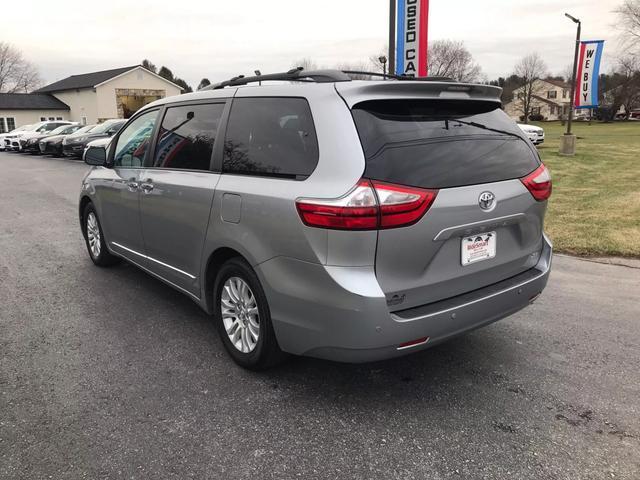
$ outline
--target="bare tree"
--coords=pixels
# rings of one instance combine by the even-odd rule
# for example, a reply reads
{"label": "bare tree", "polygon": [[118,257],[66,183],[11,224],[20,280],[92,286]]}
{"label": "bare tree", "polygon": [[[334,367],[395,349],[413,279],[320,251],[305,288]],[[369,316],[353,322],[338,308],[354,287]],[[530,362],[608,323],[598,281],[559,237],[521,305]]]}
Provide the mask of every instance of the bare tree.
{"label": "bare tree", "polygon": [[573,64],[571,63],[566,65],[563,69],[560,74],[564,79],[565,82],[569,84],[572,82],[573,72]]}
{"label": "bare tree", "polygon": [[624,47],[637,49],[635,53],[636,55],[640,56],[640,0],[626,0],[614,11],[617,15],[617,23],[615,24],[621,31],[621,41]]}
{"label": "bare tree", "polygon": [[546,75],[547,71],[546,65],[538,53],[534,52],[523,57],[515,67],[514,72],[522,81],[521,89],[516,100],[516,107],[523,115],[523,122],[528,123],[531,114],[534,97],[538,94],[541,87],[538,80]]}
{"label": "bare tree", "polygon": [[312,59],[308,57],[305,57],[300,59],[293,62],[292,64],[292,68],[303,67],[304,70],[317,70],[318,66],[316,62]]}
{"label": "bare tree", "polygon": [[[370,66],[365,62],[355,62],[353,63],[345,62],[340,64],[335,67],[338,70],[345,71],[366,72],[370,71]],[[371,80],[373,76],[361,73],[348,74],[354,80]]]}
{"label": "bare tree", "polygon": [[[387,54],[388,56],[388,48],[389,47],[385,46],[376,54],[370,56],[369,61],[371,65],[372,71],[382,73],[391,71],[388,61]],[[381,60],[381,58],[386,60],[383,63]]]}
{"label": "bare tree", "polygon": [[475,61],[472,55],[467,49],[462,41],[444,40],[437,40],[430,43],[428,47],[428,74],[431,76],[439,76],[450,77],[456,80],[466,82],[475,82],[480,80],[481,74],[481,68]]}
{"label": "bare tree", "polygon": [[605,101],[611,104],[611,120],[621,106],[624,106],[625,116],[628,119],[630,112],[635,109],[640,107],[640,57],[628,54],[618,58],[612,74],[608,76],[608,87],[610,87],[605,93]]}
{"label": "bare tree", "polygon": [[39,87],[42,83],[40,76],[35,66],[23,57],[22,53],[12,45],[8,43],[0,41],[0,93],[15,93],[20,92],[27,93]]}

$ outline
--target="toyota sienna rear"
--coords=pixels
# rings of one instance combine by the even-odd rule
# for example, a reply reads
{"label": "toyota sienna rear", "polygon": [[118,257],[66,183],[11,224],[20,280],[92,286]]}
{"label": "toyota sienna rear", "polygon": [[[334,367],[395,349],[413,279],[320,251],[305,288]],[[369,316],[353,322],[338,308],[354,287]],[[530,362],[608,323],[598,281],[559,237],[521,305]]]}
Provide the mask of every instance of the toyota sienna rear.
{"label": "toyota sienna rear", "polygon": [[[156,101],[137,113],[107,147],[90,147],[84,159],[96,167],[84,178],[80,201],[80,218],[90,257],[98,265],[108,265],[122,257],[191,297],[211,315],[227,350],[238,363],[249,368],[265,368],[283,357],[284,352],[350,362],[373,361],[415,352],[514,313],[535,301],[546,285],[551,263],[551,245],[543,232],[544,215],[551,190],[551,176],[523,132],[500,109],[500,88],[443,81],[352,81],[343,71],[294,72],[231,80],[196,93]],[[290,80],[289,84],[269,84],[268,80]]]}

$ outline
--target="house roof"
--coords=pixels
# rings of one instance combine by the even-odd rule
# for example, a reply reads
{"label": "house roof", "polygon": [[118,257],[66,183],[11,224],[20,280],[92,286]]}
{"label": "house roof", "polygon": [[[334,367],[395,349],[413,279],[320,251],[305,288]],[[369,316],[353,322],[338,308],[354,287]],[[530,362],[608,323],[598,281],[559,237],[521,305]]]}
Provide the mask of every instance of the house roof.
{"label": "house roof", "polygon": [[0,93],[0,110],[70,110],[70,107],[61,101],[51,95],[40,93]]}
{"label": "house roof", "polygon": [[568,89],[572,88],[570,84],[563,81],[556,80],[544,79],[543,81],[562,88]]}
{"label": "house roof", "polygon": [[58,92],[67,90],[71,90],[87,88],[92,88],[97,85],[105,82],[124,73],[139,67],[139,65],[134,65],[132,66],[124,67],[77,75],[73,75],[36,90],[36,93],[41,93]]}
{"label": "house roof", "polygon": [[550,105],[557,106],[562,106],[562,104],[558,102],[555,102],[549,99],[536,95],[532,95],[532,98],[534,98]]}

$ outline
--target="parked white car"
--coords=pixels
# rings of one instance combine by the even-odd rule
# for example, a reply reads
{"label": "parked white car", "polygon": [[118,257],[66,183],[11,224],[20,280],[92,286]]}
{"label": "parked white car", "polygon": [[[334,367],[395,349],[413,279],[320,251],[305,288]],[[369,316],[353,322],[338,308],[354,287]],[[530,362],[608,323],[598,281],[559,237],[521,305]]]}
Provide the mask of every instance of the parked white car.
{"label": "parked white car", "polygon": [[5,150],[21,151],[28,139],[51,131],[63,125],[70,125],[74,122],[65,121],[59,120],[61,121],[47,121],[39,122],[30,126],[29,126],[18,132],[14,133],[15,131],[5,137]]}
{"label": "parked white car", "polygon": [[[76,123],[68,121],[59,120],[57,121],[51,121],[43,122],[41,126],[34,130],[27,130],[20,134],[17,140],[19,144],[19,150],[23,149],[30,138],[38,137],[44,134],[47,134],[61,126],[68,125],[73,125]],[[13,141],[11,146],[15,146]]]}
{"label": "parked white car", "polygon": [[4,133],[0,134],[0,151],[5,150],[6,146],[5,139],[15,138],[17,136],[22,132],[29,129],[32,125],[23,125],[9,132]]}
{"label": "parked white car", "polygon": [[532,125],[526,124],[518,124],[518,126],[527,136],[531,140],[534,145],[539,145],[543,143],[545,139],[544,129],[540,127]]}

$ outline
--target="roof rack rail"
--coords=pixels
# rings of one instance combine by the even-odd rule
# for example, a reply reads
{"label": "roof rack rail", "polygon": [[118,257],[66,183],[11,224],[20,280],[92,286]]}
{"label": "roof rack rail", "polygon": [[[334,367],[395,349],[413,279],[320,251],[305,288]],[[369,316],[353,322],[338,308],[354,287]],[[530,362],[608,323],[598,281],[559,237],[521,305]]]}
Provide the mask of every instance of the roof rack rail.
{"label": "roof rack rail", "polygon": [[297,67],[285,72],[245,77],[246,76],[242,75],[235,76],[228,80],[204,87],[199,91],[220,89],[231,86],[240,86],[258,82],[274,80],[285,81],[312,82],[320,83],[343,82],[352,80],[351,75],[365,75],[375,77],[381,77],[395,80],[408,81],[430,81],[455,82],[454,79],[447,77],[425,77],[417,78],[405,75],[384,74],[376,72],[359,71],[351,70],[339,70],[333,69],[305,71],[303,67]]}
{"label": "roof rack rail", "polygon": [[370,76],[387,78],[396,80],[407,81],[428,81],[437,82],[435,81],[444,82],[456,82],[456,80],[450,77],[441,76],[425,77],[414,77],[406,75],[385,74],[377,72],[360,71],[350,70],[343,70],[342,72],[349,75],[365,75]]}
{"label": "roof rack rail", "polygon": [[303,67],[298,67],[285,72],[252,76],[248,77],[241,75],[231,78],[231,79],[202,88],[201,90],[209,90],[220,89],[230,86],[239,86],[257,82],[273,80],[309,82],[325,83],[334,82],[351,81],[350,77],[344,73],[338,70],[322,70],[304,71]]}

